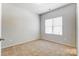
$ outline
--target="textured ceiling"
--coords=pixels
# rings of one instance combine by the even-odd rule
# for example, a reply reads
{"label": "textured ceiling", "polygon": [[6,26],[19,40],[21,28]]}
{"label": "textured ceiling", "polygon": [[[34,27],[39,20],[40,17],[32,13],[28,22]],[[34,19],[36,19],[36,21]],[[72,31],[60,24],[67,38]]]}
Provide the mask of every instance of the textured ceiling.
{"label": "textured ceiling", "polygon": [[68,4],[69,3],[13,3],[13,5],[23,8],[29,11],[37,14],[41,14],[50,10],[53,10],[60,7]]}

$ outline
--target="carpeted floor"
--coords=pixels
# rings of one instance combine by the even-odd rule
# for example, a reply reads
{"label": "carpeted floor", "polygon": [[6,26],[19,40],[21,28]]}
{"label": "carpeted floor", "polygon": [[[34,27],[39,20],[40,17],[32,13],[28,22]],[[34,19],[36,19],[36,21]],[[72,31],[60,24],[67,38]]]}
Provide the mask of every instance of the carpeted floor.
{"label": "carpeted floor", "polygon": [[11,47],[3,49],[2,50],[1,54],[2,52],[2,56],[76,56],[77,52],[76,54],[76,48],[74,48],[63,45],[51,42],[44,40],[37,40],[27,43],[22,44]]}

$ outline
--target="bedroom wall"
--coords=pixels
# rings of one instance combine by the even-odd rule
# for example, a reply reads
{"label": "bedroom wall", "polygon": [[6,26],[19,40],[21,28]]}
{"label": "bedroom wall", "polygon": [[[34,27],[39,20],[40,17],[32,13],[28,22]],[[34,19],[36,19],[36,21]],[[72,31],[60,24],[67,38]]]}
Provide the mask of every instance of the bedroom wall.
{"label": "bedroom wall", "polygon": [[6,3],[2,4],[2,38],[6,39],[0,44],[2,44],[2,48],[4,48],[19,44],[24,43],[30,41],[39,39],[39,25],[40,27],[39,22],[39,16],[38,15],[28,11],[28,10],[23,9],[19,7],[13,5],[11,4]]}
{"label": "bedroom wall", "polygon": [[79,3],[77,3],[77,50],[78,52],[77,53],[79,57]]}
{"label": "bedroom wall", "polygon": [[[0,39],[1,37],[1,15],[0,17]],[[0,42],[0,57],[1,55],[1,40]],[[1,14],[1,2],[0,4],[0,16]]]}
{"label": "bedroom wall", "polygon": [[[55,10],[45,13],[40,15],[41,21],[41,39],[43,39],[55,42],[63,44],[74,47],[76,47],[76,4],[70,4],[61,8],[59,8]],[[58,17],[61,16],[63,17],[63,35],[59,35],[49,34],[45,34],[45,20],[48,19]]]}

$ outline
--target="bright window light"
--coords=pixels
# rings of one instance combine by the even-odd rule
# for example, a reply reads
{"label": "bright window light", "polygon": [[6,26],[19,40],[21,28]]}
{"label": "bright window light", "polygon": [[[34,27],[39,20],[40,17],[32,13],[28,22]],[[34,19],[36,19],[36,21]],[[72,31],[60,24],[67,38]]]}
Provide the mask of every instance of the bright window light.
{"label": "bright window light", "polygon": [[48,34],[49,34],[62,35],[62,16],[54,18],[53,19],[49,19],[45,20],[45,33]]}

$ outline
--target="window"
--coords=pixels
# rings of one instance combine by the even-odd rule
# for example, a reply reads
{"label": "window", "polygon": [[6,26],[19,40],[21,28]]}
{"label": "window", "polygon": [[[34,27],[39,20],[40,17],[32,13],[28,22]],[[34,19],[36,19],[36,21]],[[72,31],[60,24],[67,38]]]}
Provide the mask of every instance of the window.
{"label": "window", "polygon": [[47,34],[51,34],[62,35],[62,16],[54,18],[53,19],[49,19],[45,20],[45,33]]}

